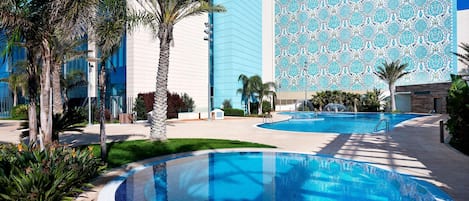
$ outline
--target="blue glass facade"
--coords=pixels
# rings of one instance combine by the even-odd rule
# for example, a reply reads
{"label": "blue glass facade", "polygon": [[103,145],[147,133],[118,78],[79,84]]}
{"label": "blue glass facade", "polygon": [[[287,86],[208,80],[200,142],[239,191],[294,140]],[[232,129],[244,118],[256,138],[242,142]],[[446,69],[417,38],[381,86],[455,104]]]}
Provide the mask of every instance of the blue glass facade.
{"label": "blue glass facade", "polygon": [[[456,58],[451,52],[456,52],[456,0],[451,1],[419,0],[401,2],[397,0],[374,1],[370,0],[331,0],[327,1],[315,0],[301,0],[297,1],[277,0],[275,7],[275,50],[276,70],[275,79],[280,85],[280,91],[295,92],[303,91],[306,84],[309,91],[337,90],[354,91],[363,91],[375,88],[386,88],[386,84],[377,78],[372,72],[385,61],[390,62],[398,59],[409,64],[407,70],[413,72],[399,81],[396,85],[404,85],[443,82],[450,80],[450,74],[457,73]],[[306,61],[307,73],[303,72]]]}
{"label": "blue glass facade", "polygon": [[213,38],[214,36],[213,49],[214,56],[213,65],[213,107],[220,107],[224,100],[230,100],[234,108],[244,108],[244,104],[241,101],[241,95],[236,93],[237,89],[242,86],[238,80],[239,74],[244,74],[248,76],[257,75],[262,75],[262,4],[261,0],[214,0],[213,3],[224,5],[228,12],[214,14],[213,21]]}
{"label": "blue glass facade", "polygon": [[126,35],[121,40],[120,46],[117,52],[112,55],[110,60],[106,62],[107,73],[106,97],[111,101],[106,102],[106,107],[109,108],[114,117],[117,118],[118,114],[126,111],[127,106],[126,105],[126,71],[127,66],[126,51]]}

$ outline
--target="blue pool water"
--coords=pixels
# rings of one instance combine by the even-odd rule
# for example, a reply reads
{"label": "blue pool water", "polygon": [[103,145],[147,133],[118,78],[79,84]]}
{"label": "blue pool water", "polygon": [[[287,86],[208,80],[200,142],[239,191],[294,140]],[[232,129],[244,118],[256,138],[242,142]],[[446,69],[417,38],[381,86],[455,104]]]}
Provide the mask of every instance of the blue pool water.
{"label": "blue pool water", "polygon": [[411,177],[388,171],[363,163],[322,156],[292,153],[252,152],[231,152],[229,153],[213,153],[170,160],[154,164],[132,174],[119,185],[115,193],[115,200],[122,201],[156,200],[161,201],[196,201],[201,200],[239,201],[243,200],[256,201],[268,201],[339,200],[365,200],[369,201],[394,200],[452,200],[449,196],[431,184],[411,178]]}
{"label": "blue pool water", "polygon": [[389,129],[391,129],[398,124],[402,122],[416,117],[420,117],[425,115],[411,114],[402,114],[380,113],[329,113],[299,112],[286,112],[280,114],[289,115],[293,118],[288,120],[279,122],[269,123],[258,125],[260,127],[269,129],[304,132],[324,132],[328,133],[357,134],[371,133],[385,130],[386,126],[386,122],[381,122],[377,128],[377,126],[381,119],[386,119],[389,123]]}

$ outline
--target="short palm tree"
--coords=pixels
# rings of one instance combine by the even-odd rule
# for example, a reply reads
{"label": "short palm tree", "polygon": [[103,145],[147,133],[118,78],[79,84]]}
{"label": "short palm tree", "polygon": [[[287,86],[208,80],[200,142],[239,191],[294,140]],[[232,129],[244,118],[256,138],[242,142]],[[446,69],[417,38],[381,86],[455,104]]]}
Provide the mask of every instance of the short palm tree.
{"label": "short palm tree", "polygon": [[378,67],[377,71],[373,73],[376,75],[382,80],[388,83],[388,87],[390,92],[391,104],[391,110],[394,111],[396,110],[395,97],[394,95],[395,91],[395,83],[401,78],[410,73],[403,70],[409,65],[406,63],[401,65],[399,60],[389,63],[385,62],[384,61],[383,66]]}
{"label": "short palm tree", "polygon": [[134,27],[138,24],[143,24],[150,27],[154,34],[159,40],[159,58],[157,70],[156,85],[156,89],[151,121],[150,138],[154,140],[163,141],[167,140],[166,133],[167,103],[167,84],[169,68],[170,45],[173,40],[173,32],[175,24],[184,19],[193,16],[209,12],[221,12],[225,11],[224,7],[220,5],[212,5],[211,1],[203,0],[136,0],[141,9],[135,11],[131,11],[129,16],[130,22],[130,27]]}
{"label": "short palm tree", "polygon": [[242,87],[238,89],[237,88],[237,93],[240,94],[241,94],[241,101],[244,102],[245,106],[245,109],[248,114],[250,114],[250,102],[253,91],[251,86],[250,79],[249,77],[243,74],[241,74],[238,78],[238,82],[240,82],[242,83]]}
{"label": "short palm tree", "polygon": [[68,100],[67,98],[67,94],[64,94],[62,83],[64,76],[62,76],[62,66],[65,62],[86,56],[89,51],[87,50],[79,50],[78,48],[87,41],[86,40],[56,36],[51,38],[51,43],[52,67],[51,74],[53,95],[52,99],[53,107],[53,113],[54,115],[63,113],[65,107]]}
{"label": "short palm tree", "polygon": [[312,100],[313,104],[318,106],[319,107],[319,111],[322,111],[322,108],[326,105],[327,101],[326,98],[327,100],[326,92],[324,91],[319,91],[321,92],[316,92],[316,94],[312,96]]}
{"label": "short palm tree", "polygon": [[0,79],[0,82],[4,82],[8,83],[9,88],[13,95],[13,106],[16,106],[18,102],[18,90],[20,89],[24,92],[22,93],[23,95],[25,94],[24,89],[27,83],[25,82],[27,78],[25,73],[13,72],[8,76],[10,77]]}
{"label": "short palm tree", "polygon": [[252,92],[256,95],[259,102],[258,113],[258,114],[262,114],[262,106],[264,97],[268,96],[272,96],[275,94],[276,86],[274,82],[269,82],[263,83],[263,82],[260,76],[256,75],[250,78],[251,85],[252,87]]}

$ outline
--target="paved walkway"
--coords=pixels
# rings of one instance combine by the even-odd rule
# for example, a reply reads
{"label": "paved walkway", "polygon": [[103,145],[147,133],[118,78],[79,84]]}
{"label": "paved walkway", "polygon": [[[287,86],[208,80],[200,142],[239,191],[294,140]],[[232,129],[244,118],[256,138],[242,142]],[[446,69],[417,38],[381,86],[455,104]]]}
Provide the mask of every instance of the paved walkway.
{"label": "paved walkway", "polygon": [[[469,200],[469,157],[458,152],[447,145],[439,143],[439,122],[444,116],[435,115],[417,118],[407,121],[386,134],[364,135],[340,135],[320,133],[312,134],[268,130],[255,127],[255,125],[262,122],[262,118],[232,118],[216,121],[170,121],[167,126],[169,138],[210,138],[240,140],[262,143],[276,146],[282,150],[327,154],[336,157],[372,163],[380,167],[411,175],[430,182],[441,188],[456,200]],[[132,139],[148,139],[149,127],[146,123],[138,124],[119,124],[107,125],[106,130],[108,135],[108,139],[114,141]],[[61,136],[61,142],[76,144],[81,144],[99,141],[99,125],[94,125],[86,128],[84,133],[68,133]],[[17,142],[18,138],[10,122],[0,121],[2,137],[0,141],[7,142]],[[280,115],[274,115],[275,120],[286,119]]]}

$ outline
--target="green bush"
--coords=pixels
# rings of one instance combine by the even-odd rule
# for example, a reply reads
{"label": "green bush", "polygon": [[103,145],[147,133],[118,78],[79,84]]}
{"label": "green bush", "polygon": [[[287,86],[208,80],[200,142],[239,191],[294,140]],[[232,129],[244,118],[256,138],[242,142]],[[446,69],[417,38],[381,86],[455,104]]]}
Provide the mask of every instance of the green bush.
{"label": "green bush", "polygon": [[[68,110],[65,110],[63,114],[57,114],[53,115],[52,136],[52,140],[57,141],[59,140],[59,134],[68,131],[77,131],[81,132],[85,126],[86,116],[87,116],[86,111],[83,107],[77,107],[73,108],[69,108]],[[25,121],[20,124],[20,129],[23,130],[20,137],[24,137],[29,136],[29,121]],[[40,121],[37,121],[38,127],[40,127]],[[38,117],[39,120],[39,113],[37,113]]]}
{"label": "green bush", "polygon": [[227,108],[225,109],[224,110],[224,115],[227,116],[244,116],[244,111],[240,109]]}
{"label": "green bush", "polygon": [[222,104],[224,109],[231,109],[232,108],[231,99],[225,99]]}
{"label": "green bush", "polygon": [[271,103],[268,101],[263,101],[262,104],[262,112],[264,113],[271,112],[272,110]]}
{"label": "green bush", "polygon": [[24,104],[20,104],[12,108],[11,114],[11,118],[13,119],[20,120],[27,120],[28,118],[28,105]]}
{"label": "green bush", "polygon": [[105,167],[101,165],[99,159],[93,156],[91,149],[78,150],[61,146],[54,146],[42,151],[36,148],[30,148],[25,145],[22,144],[18,145],[2,145],[0,148],[0,194],[1,200],[45,200],[49,201],[62,200],[71,200],[82,191],[82,186],[90,186],[85,183],[99,175]]}
{"label": "green bush", "polygon": [[452,83],[449,90],[448,97],[447,108],[448,114],[450,118],[447,122],[448,128],[452,136],[450,144],[459,150],[466,154],[469,154],[469,87],[466,81],[459,76],[453,75],[452,78]]}
{"label": "green bush", "polygon": [[135,111],[137,115],[137,120],[146,120],[147,118],[147,114],[144,101],[142,97],[137,97],[139,98],[136,98],[133,109],[134,113]]}

